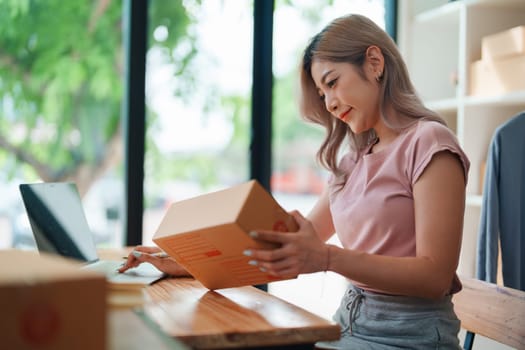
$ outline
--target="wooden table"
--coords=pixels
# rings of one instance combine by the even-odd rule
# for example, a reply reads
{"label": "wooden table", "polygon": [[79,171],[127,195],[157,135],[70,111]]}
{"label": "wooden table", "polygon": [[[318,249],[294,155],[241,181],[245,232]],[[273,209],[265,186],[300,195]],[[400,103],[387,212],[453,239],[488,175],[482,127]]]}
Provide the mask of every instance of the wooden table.
{"label": "wooden table", "polygon": [[147,295],[149,299],[144,306],[144,315],[150,319],[166,333],[193,348],[206,349],[261,347],[313,348],[314,343],[321,340],[334,340],[340,337],[340,329],[338,325],[278,298],[268,293],[251,286],[211,291],[192,278],[170,278],[158,282],[147,288]]}
{"label": "wooden table", "polygon": [[[145,288],[145,302],[141,307],[134,310],[148,326],[157,327],[157,331],[173,338],[191,348],[200,349],[259,348],[297,349],[302,348],[313,348],[315,343],[322,340],[337,340],[340,336],[340,329],[338,325],[259,289],[249,286],[211,291],[193,278],[167,278]],[[112,256],[122,257],[123,251],[114,253],[103,252],[99,254],[105,258]],[[143,343],[144,348],[149,348],[147,343]]]}

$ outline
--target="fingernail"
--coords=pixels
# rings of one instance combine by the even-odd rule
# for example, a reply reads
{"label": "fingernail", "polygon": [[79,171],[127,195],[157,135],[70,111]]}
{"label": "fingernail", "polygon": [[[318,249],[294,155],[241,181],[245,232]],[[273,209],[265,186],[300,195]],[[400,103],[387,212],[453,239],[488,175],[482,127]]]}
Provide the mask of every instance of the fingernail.
{"label": "fingernail", "polygon": [[259,264],[258,263],[256,260],[251,260],[247,263],[250,265],[251,265],[255,266]]}
{"label": "fingernail", "polygon": [[244,250],[243,253],[243,255],[247,256],[251,256],[252,255],[252,251],[250,250]]}
{"label": "fingernail", "polygon": [[260,271],[262,272],[266,272],[268,270],[266,268],[262,267],[260,267]]}
{"label": "fingernail", "polygon": [[258,233],[255,231],[250,231],[249,234],[249,236],[253,238],[257,237]]}
{"label": "fingernail", "polygon": [[133,251],[132,253],[134,256],[138,258],[142,256],[142,253],[138,251]]}

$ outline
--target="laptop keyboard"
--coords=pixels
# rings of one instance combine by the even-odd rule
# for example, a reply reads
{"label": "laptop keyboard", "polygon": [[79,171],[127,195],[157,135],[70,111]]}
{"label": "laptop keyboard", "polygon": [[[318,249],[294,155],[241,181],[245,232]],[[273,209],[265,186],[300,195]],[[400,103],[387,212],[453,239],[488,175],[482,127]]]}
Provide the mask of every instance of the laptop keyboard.
{"label": "laptop keyboard", "polygon": [[83,268],[93,271],[101,273],[108,277],[114,276],[120,273],[116,270],[121,266],[122,266],[122,262],[114,261],[98,261],[91,264],[85,265]]}
{"label": "laptop keyboard", "polygon": [[163,277],[165,275],[157,269],[152,264],[144,263],[123,273],[120,273],[116,270],[124,263],[119,261],[103,260],[99,260],[99,261],[83,266],[83,268],[103,274],[104,274],[109,282],[120,284],[133,284],[142,285],[149,284]]}

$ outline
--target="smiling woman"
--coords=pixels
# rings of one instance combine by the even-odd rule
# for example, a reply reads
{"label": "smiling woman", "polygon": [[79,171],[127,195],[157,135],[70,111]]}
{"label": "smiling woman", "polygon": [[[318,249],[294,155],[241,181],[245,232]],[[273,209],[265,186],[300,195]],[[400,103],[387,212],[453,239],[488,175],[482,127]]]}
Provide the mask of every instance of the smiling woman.
{"label": "smiling woman", "polygon": [[[151,244],[151,238],[169,202],[222,188],[248,178],[250,133],[250,81],[245,80],[251,76],[253,8],[246,2],[189,1],[184,3],[192,21],[190,32],[196,49],[189,64],[182,70],[178,68],[181,55],[192,50],[187,41],[172,51],[170,60],[159,60],[157,54],[148,56],[148,105],[157,114],[149,116],[148,149],[146,156],[146,181],[145,185],[146,205],[143,244]],[[313,146],[323,137],[319,131],[301,122],[294,99],[294,86],[296,66],[302,44],[327,20],[348,12],[366,12],[384,26],[384,1],[360,1],[327,1],[325,6],[319,6],[319,2],[297,1],[276,1],[274,16],[274,99],[273,158],[272,191],[283,206],[289,209],[296,208],[296,202],[307,212],[311,207],[313,194],[318,194],[326,182],[326,174],[315,162]],[[302,293],[302,297],[311,298],[310,309],[317,309],[321,298],[329,302],[333,300],[317,288],[323,285],[314,281],[310,285],[312,293]],[[269,285],[270,292],[286,296],[288,285]],[[163,34],[162,23],[153,23],[156,32]],[[294,303],[302,304],[294,292]],[[323,316],[331,313],[322,308]],[[152,43],[151,52],[154,53],[156,44]],[[180,73],[175,80],[171,75]]]}
{"label": "smiling woman", "polygon": [[[255,265],[278,277],[289,277],[321,271],[332,271],[348,279],[350,283],[333,318],[342,328],[341,340],[335,342],[319,343],[317,347],[335,349],[380,347],[386,349],[414,346],[421,349],[433,349],[439,347],[459,349],[459,321],[454,312],[451,296],[462,288],[455,271],[458,264],[464,211],[466,182],[470,163],[454,135],[437,114],[424,106],[412,85],[405,65],[396,45],[384,31],[366,16],[351,14],[335,19],[313,37],[305,48],[301,65],[301,111],[305,119],[325,127],[325,137],[317,154],[319,160],[331,173],[327,186],[307,216],[292,211],[300,230],[283,236],[274,231],[257,231],[257,240],[282,244],[278,249],[252,249],[250,256]],[[335,233],[340,240],[341,247],[326,243]]]}

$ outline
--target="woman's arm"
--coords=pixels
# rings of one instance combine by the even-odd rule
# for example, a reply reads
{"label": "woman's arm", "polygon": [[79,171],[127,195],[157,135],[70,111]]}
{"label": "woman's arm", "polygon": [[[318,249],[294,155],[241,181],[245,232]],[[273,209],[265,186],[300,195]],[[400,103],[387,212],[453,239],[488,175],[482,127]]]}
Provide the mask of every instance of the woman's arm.
{"label": "woman's arm", "polygon": [[310,212],[307,217],[312,224],[313,228],[320,239],[325,243],[335,232],[334,224],[333,223],[329,205],[329,191],[328,186],[326,186],[318,200]]}
{"label": "woman's arm", "polygon": [[392,293],[433,298],[439,298],[448,292],[458,263],[461,244],[465,199],[465,178],[462,166],[458,158],[450,152],[441,152],[436,154],[416,183],[413,187],[415,215],[416,245],[416,257],[399,258],[338,251],[332,248],[332,258],[330,268],[358,281]]}
{"label": "woman's arm", "polygon": [[413,188],[414,196],[416,240],[416,257],[393,257],[368,254],[324,244],[320,239],[316,240],[314,224],[295,214],[300,227],[296,234],[280,235],[270,232],[257,232],[257,238],[281,242],[283,247],[271,251],[259,250],[252,251],[251,255],[261,268],[277,275],[291,277],[298,274],[320,271],[327,269],[374,288],[393,294],[416,296],[430,298],[438,298],[446,294],[450,287],[458,264],[462,233],[465,197],[465,178],[463,169],[458,158],[446,150],[435,155]]}

